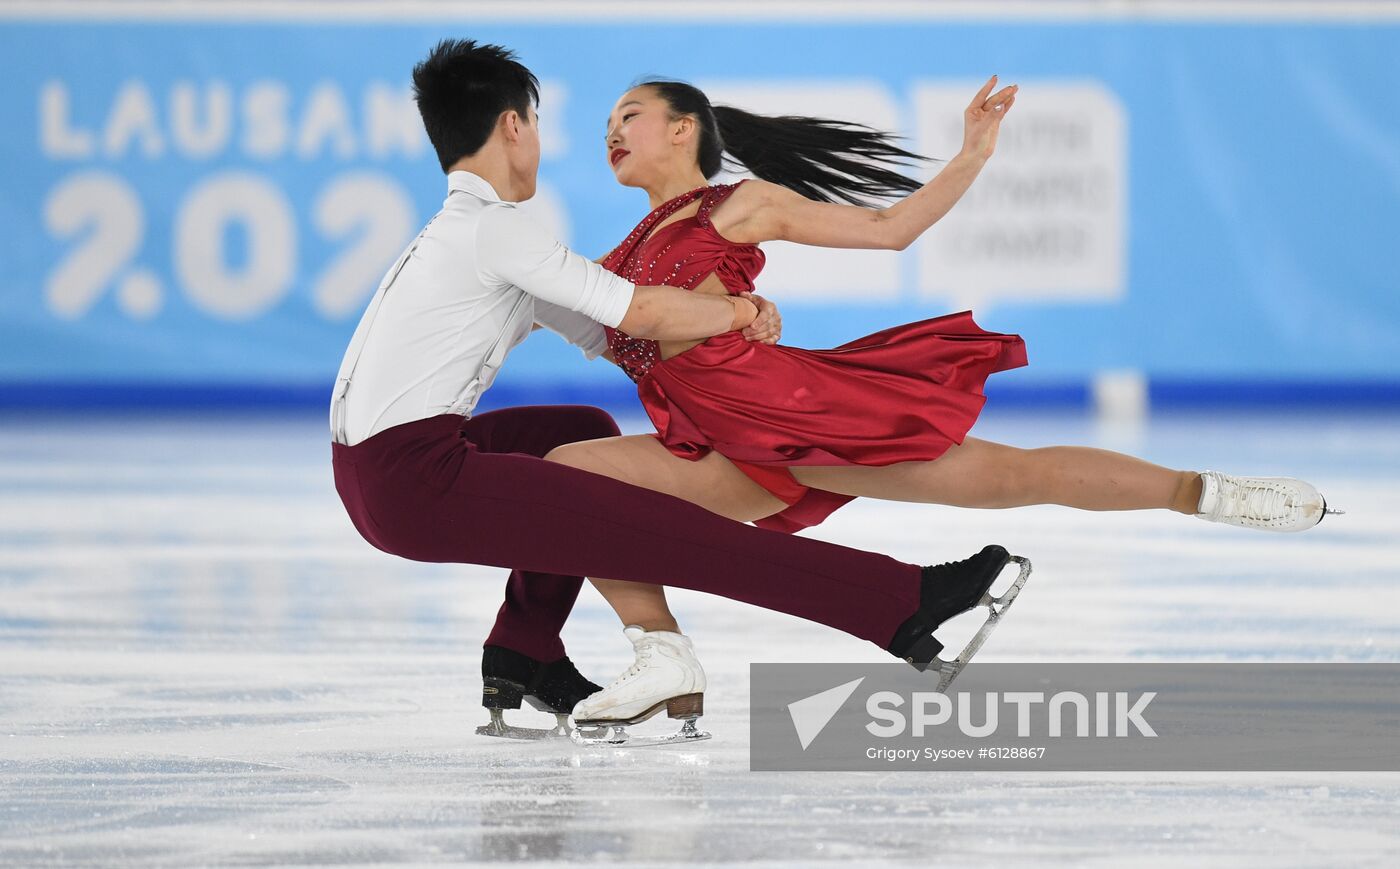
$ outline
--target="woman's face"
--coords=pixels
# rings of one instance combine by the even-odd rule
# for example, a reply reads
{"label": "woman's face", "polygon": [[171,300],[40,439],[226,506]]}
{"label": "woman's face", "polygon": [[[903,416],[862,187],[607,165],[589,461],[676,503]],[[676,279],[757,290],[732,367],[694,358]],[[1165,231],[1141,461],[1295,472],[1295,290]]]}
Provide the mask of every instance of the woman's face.
{"label": "woman's face", "polygon": [[621,96],[609,116],[606,138],[606,156],[617,180],[625,186],[644,187],[664,176],[684,151],[684,144],[692,137],[695,126],[693,118],[670,119],[670,105],[658,96],[651,87],[642,86],[628,91]]}

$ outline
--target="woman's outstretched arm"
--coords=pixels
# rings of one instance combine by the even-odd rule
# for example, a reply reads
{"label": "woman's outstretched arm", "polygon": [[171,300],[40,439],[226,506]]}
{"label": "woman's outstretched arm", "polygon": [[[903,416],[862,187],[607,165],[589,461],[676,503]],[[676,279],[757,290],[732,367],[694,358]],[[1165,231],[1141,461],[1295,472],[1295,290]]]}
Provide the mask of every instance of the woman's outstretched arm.
{"label": "woman's outstretched arm", "polygon": [[996,80],[994,75],[974,98],[965,112],[965,136],[962,150],[931,181],[896,204],[884,209],[816,202],[779,185],[759,180],[743,183],[715,213],[716,229],[733,242],[755,244],[770,240],[783,240],[823,247],[902,250],[951,210],[971,185],[995,149],[999,126],[1014,103],[1018,85],[1009,86],[992,95]]}

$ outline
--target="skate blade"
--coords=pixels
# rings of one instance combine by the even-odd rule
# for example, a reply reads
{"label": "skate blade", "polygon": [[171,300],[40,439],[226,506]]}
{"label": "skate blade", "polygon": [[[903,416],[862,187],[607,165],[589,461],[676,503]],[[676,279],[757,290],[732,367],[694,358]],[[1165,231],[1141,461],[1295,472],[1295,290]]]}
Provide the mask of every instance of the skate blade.
{"label": "skate blade", "polygon": [[570,738],[571,730],[568,725],[568,715],[554,712],[557,722],[555,728],[531,728],[515,726],[505,723],[501,709],[490,709],[491,718],[490,723],[476,727],[476,735],[525,741],[532,741]]}
{"label": "skate blade", "polygon": [[990,591],[985,592],[976,605],[986,607],[988,611],[987,619],[957,657],[950,661],[935,657],[929,664],[929,669],[936,667],[939,675],[938,692],[944,693],[980,649],[1026,584],[1032,569],[1030,561],[1024,557],[1012,555],[1009,562],[1019,564],[1019,574],[1010,587],[999,596],[993,596]]}
{"label": "skate blade", "polygon": [[683,721],[681,729],[675,733],[666,735],[634,735],[627,732],[627,724],[578,725],[569,736],[576,745],[587,746],[636,747],[655,746],[695,742],[711,739],[713,734],[698,728],[696,723],[697,719],[687,719]]}

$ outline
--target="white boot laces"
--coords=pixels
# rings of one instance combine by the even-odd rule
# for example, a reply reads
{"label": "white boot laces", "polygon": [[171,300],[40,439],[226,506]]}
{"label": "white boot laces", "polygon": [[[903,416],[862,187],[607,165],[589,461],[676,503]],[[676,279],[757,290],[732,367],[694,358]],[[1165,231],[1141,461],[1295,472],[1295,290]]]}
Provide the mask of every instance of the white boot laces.
{"label": "white boot laces", "polygon": [[1248,520],[1267,522],[1276,520],[1286,514],[1290,507],[1288,494],[1279,487],[1241,484],[1232,482],[1222,487],[1220,508],[1216,511],[1217,515],[1235,515]]}
{"label": "white boot laces", "polygon": [[650,659],[655,643],[648,638],[644,638],[635,645],[636,657],[632,665],[608,686],[608,690],[620,686],[641,674]]}

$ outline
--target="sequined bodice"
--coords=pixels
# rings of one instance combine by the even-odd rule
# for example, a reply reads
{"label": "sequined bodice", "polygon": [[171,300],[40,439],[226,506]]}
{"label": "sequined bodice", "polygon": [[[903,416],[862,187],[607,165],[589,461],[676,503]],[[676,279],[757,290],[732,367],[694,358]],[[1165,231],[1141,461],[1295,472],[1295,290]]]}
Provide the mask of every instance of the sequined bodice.
{"label": "sequined bodice", "polygon": [[[618,275],[643,286],[667,285],[692,290],[714,273],[730,294],[753,291],[754,279],[764,266],[764,254],[754,245],[732,243],[719,235],[710,221],[711,212],[739,186],[735,184],[698,188],[664,203],[648,215],[603,261],[603,266]],[[610,350],[619,365],[633,381],[639,381],[660,359],[658,341],[634,338],[617,329],[605,327]],[[701,201],[698,213],[657,228],[664,221],[697,199]]]}

